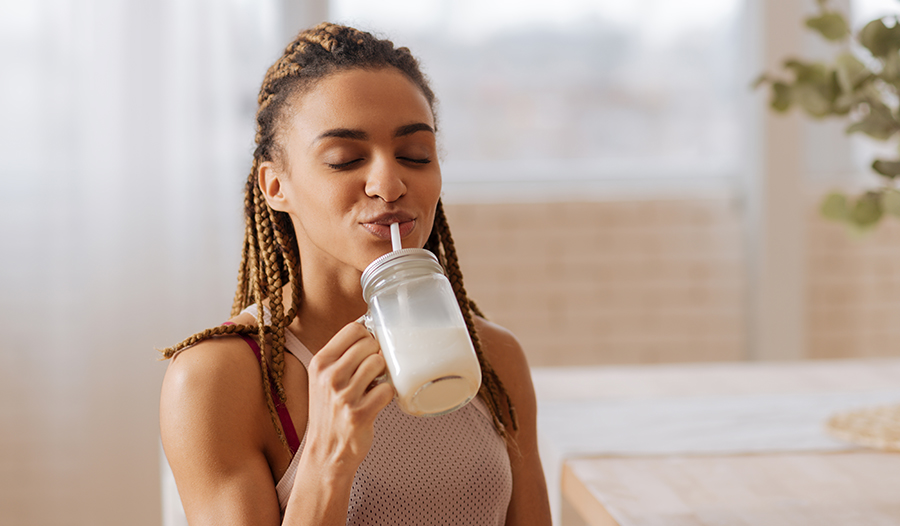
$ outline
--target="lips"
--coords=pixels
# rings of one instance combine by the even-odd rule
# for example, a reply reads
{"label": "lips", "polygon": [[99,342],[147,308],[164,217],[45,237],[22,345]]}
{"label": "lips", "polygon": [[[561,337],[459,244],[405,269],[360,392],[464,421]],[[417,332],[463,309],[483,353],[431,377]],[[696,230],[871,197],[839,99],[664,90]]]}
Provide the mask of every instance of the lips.
{"label": "lips", "polygon": [[372,218],[368,218],[360,222],[361,226],[372,234],[380,239],[389,241],[391,239],[390,226],[393,223],[399,223],[400,237],[404,238],[415,228],[415,220],[411,215],[404,213],[395,213],[393,214],[383,214]]}

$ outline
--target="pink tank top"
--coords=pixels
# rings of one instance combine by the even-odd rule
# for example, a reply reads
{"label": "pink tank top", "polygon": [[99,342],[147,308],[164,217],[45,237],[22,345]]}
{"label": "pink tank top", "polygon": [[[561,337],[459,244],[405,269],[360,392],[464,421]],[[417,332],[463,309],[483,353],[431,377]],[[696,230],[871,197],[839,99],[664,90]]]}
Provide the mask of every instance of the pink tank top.
{"label": "pink tank top", "polygon": [[[373,446],[357,471],[352,487],[346,525],[354,526],[396,524],[473,526],[504,525],[512,490],[512,476],[509,458],[504,440],[495,432],[487,405],[477,396],[470,404],[448,415],[431,418],[414,417],[402,412],[394,400],[376,418]],[[298,450],[276,488],[282,515],[287,505],[306,438],[305,433]],[[289,331],[286,336],[286,348],[308,368],[313,354]]]}

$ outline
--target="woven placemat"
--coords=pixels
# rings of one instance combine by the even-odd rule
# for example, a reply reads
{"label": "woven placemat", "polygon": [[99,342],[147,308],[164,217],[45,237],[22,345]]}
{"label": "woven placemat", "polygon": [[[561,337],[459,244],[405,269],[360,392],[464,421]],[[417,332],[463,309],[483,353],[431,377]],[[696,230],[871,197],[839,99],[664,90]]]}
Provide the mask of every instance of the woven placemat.
{"label": "woven placemat", "polygon": [[900,451],[900,405],[889,405],[862,409],[839,413],[829,419],[826,425],[828,432],[838,438],[856,444],[887,451]]}

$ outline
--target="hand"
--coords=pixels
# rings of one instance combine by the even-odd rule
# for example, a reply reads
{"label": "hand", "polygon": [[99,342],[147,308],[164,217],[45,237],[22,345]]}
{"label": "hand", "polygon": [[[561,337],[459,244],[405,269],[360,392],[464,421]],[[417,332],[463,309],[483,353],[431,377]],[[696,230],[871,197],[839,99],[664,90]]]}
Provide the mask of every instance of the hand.
{"label": "hand", "polygon": [[352,477],[370,449],[374,436],[374,421],[381,410],[389,404],[393,397],[393,387],[386,382],[372,386],[376,378],[385,372],[386,365],[377,341],[361,323],[352,322],[341,329],[313,358],[308,369],[309,383],[309,413],[307,437],[304,455],[310,455],[315,462]]}

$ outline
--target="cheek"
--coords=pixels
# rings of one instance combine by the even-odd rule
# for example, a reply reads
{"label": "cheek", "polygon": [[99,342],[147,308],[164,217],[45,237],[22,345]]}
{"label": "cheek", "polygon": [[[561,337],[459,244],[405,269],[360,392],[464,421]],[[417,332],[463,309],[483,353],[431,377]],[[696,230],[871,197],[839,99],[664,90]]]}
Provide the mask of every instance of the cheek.
{"label": "cheek", "polygon": [[326,185],[321,184],[313,178],[298,176],[296,173],[292,175],[288,190],[286,194],[289,205],[288,210],[295,223],[299,223],[299,227],[310,235],[322,229],[323,225],[333,222],[331,216],[331,206],[334,201],[331,189]]}
{"label": "cheek", "polygon": [[423,195],[427,195],[428,197],[433,199],[435,204],[440,196],[442,187],[442,179],[440,171],[436,169],[435,173],[430,174],[422,179],[421,182],[422,187],[421,190]]}
{"label": "cheek", "polygon": [[433,174],[421,174],[412,180],[413,184],[407,183],[409,193],[415,195],[415,199],[425,206],[432,208],[436,205],[441,194],[442,184],[440,173]]}
{"label": "cheek", "polygon": [[324,173],[319,165],[298,165],[292,173],[290,178],[291,194],[295,202],[294,209],[300,214],[304,213],[304,209],[314,209],[320,212],[325,212],[330,209],[339,208],[348,198],[350,181],[330,173]]}
{"label": "cheek", "polygon": [[[429,177],[426,181],[422,181],[421,195],[423,196],[423,200],[427,200],[427,204],[429,212],[428,219],[429,223],[428,228],[424,231],[430,233],[433,227],[435,211],[439,198],[440,200],[442,186],[440,174],[433,177]],[[427,240],[427,236],[423,243]]]}
{"label": "cheek", "polygon": [[324,185],[317,188],[310,188],[304,193],[301,202],[303,209],[298,211],[302,218],[311,224],[316,224],[323,228],[336,227],[343,223],[347,213],[353,209],[354,201],[348,198],[348,193],[332,185]]}

